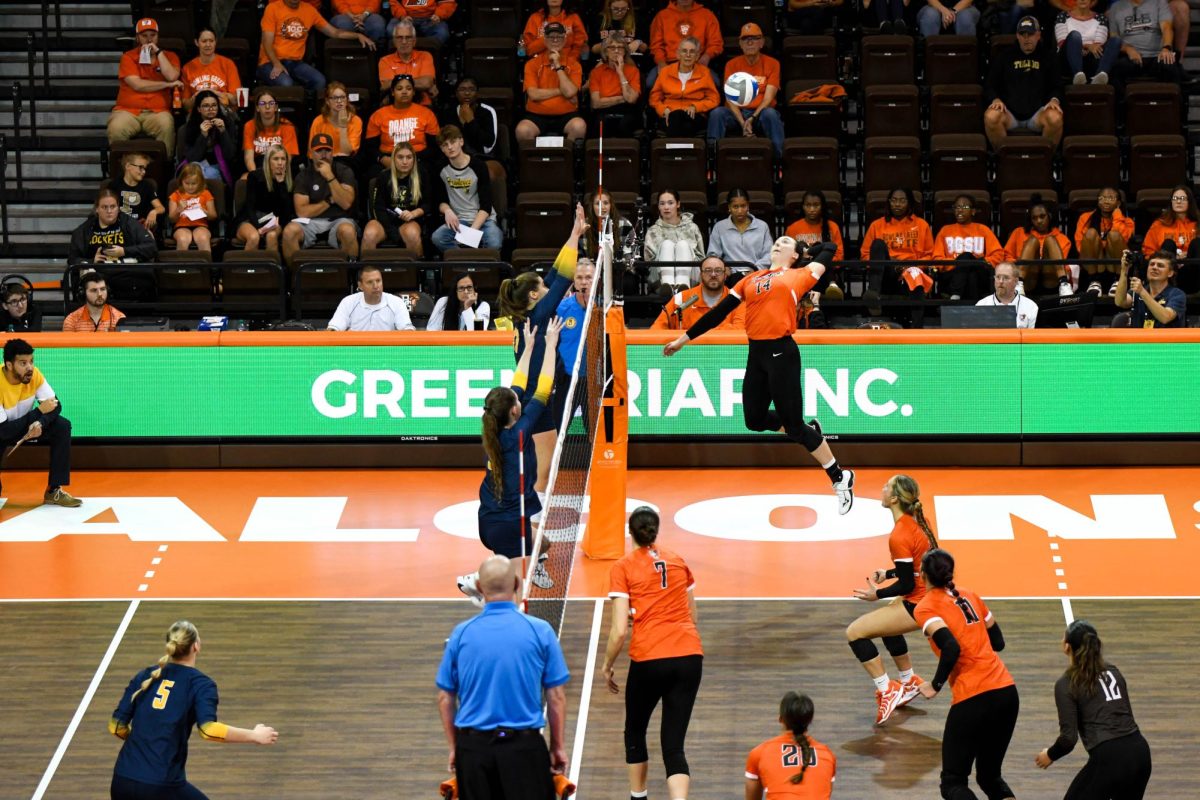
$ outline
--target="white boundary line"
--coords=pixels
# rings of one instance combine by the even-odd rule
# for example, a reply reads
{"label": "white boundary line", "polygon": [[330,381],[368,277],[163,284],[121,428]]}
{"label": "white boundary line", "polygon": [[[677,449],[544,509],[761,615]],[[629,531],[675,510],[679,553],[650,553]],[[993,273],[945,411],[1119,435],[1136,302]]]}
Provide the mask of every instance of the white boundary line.
{"label": "white boundary line", "polygon": [[78,728],[121,641],[139,605],[139,599],[132,600],[97,669],[39,783],[30,800],[41,800]]}
{"label": "white boundary line", "polygon": [[[571,757],[568,779],[578,787],[583,756],[585,736],[590,704],[600,632],[603,617],[604,599],[595,599],[592,626],[577,718],[577,722]],[[574,797],[579,797],[578,791]]]}
{"label": "white boundary line", "polygon": [[1075,620],[1073,610],[1070,598],[1064,596],[1062,599],[1062,606],[1066,624],[1069,625]]}

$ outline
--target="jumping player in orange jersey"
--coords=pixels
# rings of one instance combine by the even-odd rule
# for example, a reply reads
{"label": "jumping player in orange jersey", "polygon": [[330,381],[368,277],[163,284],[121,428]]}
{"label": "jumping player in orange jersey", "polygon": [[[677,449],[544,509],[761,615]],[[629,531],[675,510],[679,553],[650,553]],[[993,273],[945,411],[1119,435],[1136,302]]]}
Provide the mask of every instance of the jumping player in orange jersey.
{"label": "jumping player in orange jersey", "polygon": [[814,706],[811,699],[806,695],[791,691],[783,697],[780,707],[779,721],[784,730],[782,734],[764,742],[753,749],[748,756],[745,771],[745,800],[763,800],[764,789],[771,800],[830,800],[836,773],[836,758],[830,749],[806,734],[814,715]]}
{"label": "jumping player in orange jersey", "polygon": [[927,552],[922,560],[922,574],[929,589],[913,613],[939,659],[937,671],[932,680],[921,685],[920,692],[926,699],[933,699],[948,680],[954,696],[945,724],[942,744],[941,797],[947,800],[972,800],[977,797],[967,785],[974,762],[977,782],[989,800],[1007,800],[1015,796],[1001,776],[1001,767],[1016,724],[1020,701],[1014,681],[998,654],[1005,646],[998,624],[982,599],[974,592],[954,586],[954,559],[947,551],[936,548]]}
{"label": "jumping player in orange jersey", "polygon": [[830,243],[822,243],[810,263],[798,269],[797,241],[787,235],[775,240],[771,250],[771,267],[751,274],[741,279],[728,295],[681,336],[663,347],[663,356],[671,356],[687,344],[717,326],[741,304],[745,302],[745,324],[749,347],[743,387],[743,410],[746,427],[753,431],[784,431],[789,438],[803,445],[810,454],[827,472],[837,496],[839,514],[846,514],[853,505],[854,470],[840,468],[815,419],[806,424],[803,419],[802,370],[798,347],[792,337],[797,328],[796,307],[822,276],[835,255],[836,247]]}
{"label": "jumping player in orange jersey", "polygon": [[[886,606],[861,615],[846,630],[849,645],[876,685],[877,725],[883,725],[897,707],[905,705],[918,695],[922,679],[914,674],[904,634],[918,630],[913,611],[926,592],[922,579],[916,572],[923,556],[929,549],[937,547],[936,539],[924,515],[917,482],[908,475],[899,474],[890,478],[883,487],[881,503],[892,512],[895,525],[889,536],[888,545],[895,566],[888,570],[877,570],[867,579],[867,588],[854,590],[854,597],[868,602],[892,598]],[[872,639],[880,636],[899,670],[899,680],[890,679]],[[879,584],[894,578],[895,582],[881,588]]]}
{"label": "jumping player in orange jersey", "polygon": [[626,686],[624,743],[632,798],[645,798],[648,769],[647,729],[655,707],[662,701],[660,740],[671,800],[686,800],[690,786],[690,772],[683,745],[702,674],[703,651],[696,623],[697,614],[692,573],[681,557],[657,544],[660,520],[654,509],[644,505],[632,511],[627,526],[637,548],[614,564],[610,577],[612,619],[602,671],[610,693],[620,692],[614,674],[615,661],[621,652],[632,620],[633,631],[630,646],[630,664]]}

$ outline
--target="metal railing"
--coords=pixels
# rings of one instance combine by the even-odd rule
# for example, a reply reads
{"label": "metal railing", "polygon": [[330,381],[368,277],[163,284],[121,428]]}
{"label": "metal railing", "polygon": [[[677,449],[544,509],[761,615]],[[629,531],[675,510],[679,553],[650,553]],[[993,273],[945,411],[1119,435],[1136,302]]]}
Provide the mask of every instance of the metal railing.
{"label": "metal railing", "polygon": [[7,136],[0,132],[0,238],[5,249],[9,247],[9,235],[7,189]]}

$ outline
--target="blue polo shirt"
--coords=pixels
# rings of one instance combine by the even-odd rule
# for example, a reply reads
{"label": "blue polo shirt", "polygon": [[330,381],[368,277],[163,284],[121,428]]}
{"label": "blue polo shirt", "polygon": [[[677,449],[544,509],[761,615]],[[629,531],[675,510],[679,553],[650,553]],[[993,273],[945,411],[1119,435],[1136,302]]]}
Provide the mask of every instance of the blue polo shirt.
{"label": "blue polo shirt", "polygon": [[480,614],[456,626],[447,643],[435,683],[440,689],[457,695],[456,727],[489,730],[498,728],[537,729],[545,726],[542,691],[566,684],[570,677],[560,644],[551,626],[543,620],[522,614],[513,602],[488,602]]}
{"label": "blue polo shirt", "polygon": [[565,322],[559,335],[558,348],[558,354],[564,374],[570,375],[574,367],[583,332],[585,310],[574,293],[561,301],[557,308],[557,316]]}
{"label": "blue polo shirt", "polygon": [[1163,291],[1154,298],[1158,302],[1176,311],[1176,317],[1172,322],[1165,324],[1159,323],[1149,311],[1140,296],[1135,297],[1131,312],[1131,328],[1185,327],[1187,307],[1186,293],[1177,287],[1168,285]]}

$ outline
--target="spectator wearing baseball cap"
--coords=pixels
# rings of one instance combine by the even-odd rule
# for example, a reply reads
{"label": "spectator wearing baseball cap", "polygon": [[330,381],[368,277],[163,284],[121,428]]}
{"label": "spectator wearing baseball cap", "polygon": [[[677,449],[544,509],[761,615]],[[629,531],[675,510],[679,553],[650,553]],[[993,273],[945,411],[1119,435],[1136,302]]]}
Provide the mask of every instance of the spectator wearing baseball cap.
{"label": "spectator wearing baseball cap", "polygon": [[354,217],[358,183],[351,168],[334,160],[334,141],[328,133],[316,133],[309,143],[310,163],[301,169],[294,182],[293,196],[296,218],[284,228],[282,242],[283,257],[289,267],[293,265],[296,254],[302,248],[309,248],[323,239],[346,259],[358,257],[359,225]]}
{"label": "spectator wearing baseball cap", "polygon": [[574,10],[572,0],[543,0],[538,4],[539,8],[530,15],[522,33],[521,40],[527,55],[532,57],[547,51],[546,31],[551,24],[556,24],[563,28],[565,42],[561,49],[577,61],[582,61],[588,54],[586,29],[580,17]]}
{"label": "spectator wearing baseball cap", "polygon": [[775,108],[776,96],[781,87],[780,66],[776,59],[762,53],[764,37],[761,27],[750,21],[741,27],[739,39],[742,54],[728,61],[725,67],[724,75],[726,82],[734,73],[743,72],[754,76],[758,85],[757,97],[749,105],[739,106],[727,97],[724,105],[714,109],[708,120],[707,137],[712,140],[717,140],[735,130],[737,135],[751,138],[765,134],[772,142],[777,157],[783,157],[784,128],[781,116]]}
{"label": "spectator wearing baseball cap", "polygon": [[985,100],[988,104],[984,113],[985,133],[994,148],[1004,142],[1010,130],[1025,128],[1041,135],[1057,147],[1063,132],[1063,113],[1058,97],[1058,73],[1056,56],[1041,44],[1041,24],[1032,16],[1024,16],[1016,26],[1017,42],[1002,50],[992,59],[985,89]]}
{"label": "spectator wearing baseball cap", "polygon": [[320,71],[304,61],[309,32],[314,28],[330,38],[356,40],[365,48],[373,51],[377,45],[370,37],[354,30],[339,30],[330,24],[313,6],[299,0],[271,0],[264,11],[261,23],[262,34],[257,72],[258,83],[272,86],[294,86],[297,82],[313,93],[323,92],[327,80]]}
{"label": "spectator wearing baseball cap", "polygon": [[921,35],[926,38],[937,35],[950,33],[975,37],[976,29],[981,14],[974,4],[974,0],[927,0],[927,4],[917,11],[917,25]]}
{"label": "spectator wearing baseball cap", "polygon": [[109,143],[131,139],[141,135],[148,135],[162,142],[170,153],[174,153],[175,127],[171,112],[174,91],[182,88],[180,62],[176,54],[158,48],[159,29],[156,20],[147,17],[139,20],[135,26],[137,46],[123,54],[119,68],[119,89],[116,102],[106,125]]}
{"label": "spectator wearing baseball cap", "polygon": [[583,71],[580,62],[564,50],[567,30],[560,22],[550,22],[543,28],[547,49],[527,61],[524,70],[524,87],[526,99],[526,115],[517,125],[515,132],[518,143],[524,146],[532,145],[538,136],[565,136],[569,141],[584,138],[587,132],[586,122],[579,114],[579,93],[583,83]]}
{"label": "spectator wearing baseball cap", "polygon": [[786,30],[788,34],[799,35],[821,35],[834,26],[834,17],[837,8],[842,6],[844,0],[787,0]]}

